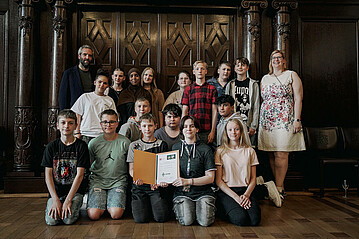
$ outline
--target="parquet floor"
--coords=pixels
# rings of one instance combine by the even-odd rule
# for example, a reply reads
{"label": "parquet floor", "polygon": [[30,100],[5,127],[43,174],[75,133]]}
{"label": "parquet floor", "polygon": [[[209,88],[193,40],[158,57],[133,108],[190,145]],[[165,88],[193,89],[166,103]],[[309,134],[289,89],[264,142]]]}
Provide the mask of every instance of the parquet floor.
{"label": "parquet floor", "polygon": [[332,193],[323,198],[311,196],[288,195],[282,208],[276,208],[267,200],[261,202],[262,214],[262,220],[259,227],[238,227],[217,219],[213,225],[207,228],[196,225],[185,227],[181,226],[174,220],[164,223],[135,224],[131,216],[127,216],[123,219],[115,220],[106,217],[99,221],[90,221],[85,213],[75,225],[65,226],[47,226],[44,221],[44,209],[47,198],[8,198],[0,197],[0,238],[187,238],[307,238],[359,238],[359,198],[353,191],[347,200],[342,199],[342,194]]}

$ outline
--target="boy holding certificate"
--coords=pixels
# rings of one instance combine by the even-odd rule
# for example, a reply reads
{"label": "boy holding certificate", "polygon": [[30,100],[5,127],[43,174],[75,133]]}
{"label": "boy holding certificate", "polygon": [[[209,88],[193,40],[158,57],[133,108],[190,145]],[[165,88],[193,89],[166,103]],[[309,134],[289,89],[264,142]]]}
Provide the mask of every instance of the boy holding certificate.
{"label": "boy holding certificate", "polygon": [[[164,222],[169,220],[170,211],[166,200],[163,196],[162,187],[166,187],[168,183],[154,184],[155,185],[143,184],[142,179],[138,179],[132,183],[132,211],[135,222],[140,223],[149,222],[152,210],[154,220],[157,222]],[[133,178],[134,166],[134,149],[155,153],[159,153],[168,151],[167,143],[154,137],[154,132],[156,128],[155,118],[150,114],[145,114],[139,118],[141,131],[143,135],[142,139],[137,140],[131,143],[129,148],[127,160],[129,164],[129,173]]]}

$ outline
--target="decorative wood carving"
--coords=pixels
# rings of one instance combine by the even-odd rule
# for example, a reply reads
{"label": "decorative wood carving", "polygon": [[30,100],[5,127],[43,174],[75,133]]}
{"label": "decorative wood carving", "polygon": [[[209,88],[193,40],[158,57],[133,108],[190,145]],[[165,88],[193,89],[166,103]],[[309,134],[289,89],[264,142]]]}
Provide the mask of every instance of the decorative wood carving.
{"label": "decorative wood carving", "polygon": [[278,9],[283,6],[288,7],[289,7],[294,10],[295,9],[297,9],[298,5],[298,1],[296,0],[273,0],[272,5],[272,6],[274,9]]}
{"label": "decorative wood carving", "polygon": [[[134,13],[121,13],[120,20],[121,23],[120,28],[120,35],[119,40],[120,50],[116,51],[120,53],[120,62],[126,72],[132,67],[136,67],[141,70],[150,65],[157,73],[161,67],[161,61],[156,57],[160,57],[159,47],[158,43],[161,39],[161,34],[159,30],[159,19],[157,14],[149,13],[138,14]],[[159,78],[160,74],[156,76]]]}
{"label": "decorative wood carving", "polygon": [[243,55],[249,59],[250,65],[250,76],[255,79],[259,79],[260,75],[260,66],[261,40],[260,42],[261,34],[261,15],[260,8],[265,8],[269,5],[267,1],[248,1],[244,0],[241,5],[244,9],[243,28]]}
{"label": "decorative wood carving", "polygon": [[105,13],[99,12],[95,13],[91,12],[84,12],[83,15],[81,27],[81,45],[86,44],[90,45],[94,50],[95,63],[111,72],[112,68],[116,66],[114,61],[115,57],[115,49],[114,51],[115,43],[115,39],[113,36],[113,32],[116,28],[115,25],[115,21],[113,18],[113,14],[109,13]]}
{"label": "decorative wood carving", "polygon": [[264,9],[268,7],[268,3],[267,0],[243,0],[241,4],[242,7],[245,8],[250,8],[252,6],[259,6]]}
{"label": "decorative wood carving", "polygon": [[22,36],[25,37],[27,35],[29,35],[32,29],[33,20],[31,16],[21,16],[19,20],[20,33],[21,32],[22,32]]}
{"label": "decorative wood carving", "polygon": [[48,123],[47,121],[48,129],[48,142],[50,142],[56,138],[57,124],[57,118],[59,111],[59,109],[57,108],[49,108],[48,111]]}
{"label": "decorative wood carving", "polygon": [[257,19],[253,19],[255,20],[250,21],[248,25],[248,32],[253,36],[253,40],[256,41],[260,38],[261,32],[261,26],[258,20]]}
{"label": "decorative wood carving", "polygon": [[208,71],[207,76],[211,77],[214,73],[220,62],[225,61],[233,61],[233,39],[234,37],[232,33],[233,31],[233,26],[232,24],[233,20],[232,16],[218,15],[203,15],[200,19],[200,37],[199,37],[201,48],[201,53],[200,57],[205,60],[208,65]]}
{"label": "decorative wood carving", "polygon": [[60,15],[58,15],[53,18],[53,26],[52,24],[53,29],[56,33],[57,38],[60,38],[63,34],[65,30],[67,20],[62,18],[62,16]]}
{"label": "decorative wood carving", "polygon": [[290,27],[291,29],[290,20],[290,9],[296,9],[299,3],[295,0],[274,0],[272,3],[272,7],[278,10],[273,20],[274,38],[274,49],[278,49],[283,51],[285,55],[286,59],[286,67],[290,67],[291,63],[291,59],[290,44],[289,40],[290,38]]}
{"label": "decorative wood carving", "polygon": [[196,43],[197,35],[197,20],[195,15],[189,14],[164,14],[161,18],[161,27],[162,25],[161,34],[162,39],[161,42],[161,67],[161,79],[157,83],[166,95],[177,89],[176,77],[180,71],[185,70],[191,72],[193,63],[196,59],[197,47]]}
{"label": "decorative wood carving", "polygon": [[33,107],[23,107],[19,106],[15,108],[15,122],[14,129],[15,127],[14,136],[15,140],[14,159],[14,171],[30,171],[32,168],[34,140],[34,133],[38,124],[34,111]]}

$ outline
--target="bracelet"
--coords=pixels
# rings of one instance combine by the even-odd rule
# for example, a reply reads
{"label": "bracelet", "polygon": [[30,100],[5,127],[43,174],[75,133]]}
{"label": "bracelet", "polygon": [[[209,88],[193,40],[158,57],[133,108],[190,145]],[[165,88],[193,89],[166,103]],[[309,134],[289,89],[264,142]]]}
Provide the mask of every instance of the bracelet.
{"label": "bracelet", "polygon": [[194,185],[194,179],[192,177],[192,184],[190,185]]}

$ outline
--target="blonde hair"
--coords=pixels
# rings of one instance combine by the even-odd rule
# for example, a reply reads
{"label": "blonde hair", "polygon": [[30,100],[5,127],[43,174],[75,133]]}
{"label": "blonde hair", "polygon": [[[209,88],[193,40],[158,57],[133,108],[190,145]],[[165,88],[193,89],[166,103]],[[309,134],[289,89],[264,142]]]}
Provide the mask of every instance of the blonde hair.
{"label": "blonde hair", "polygon": [[240,131],[239,144],[240,147],[250,147],[250,141],[249,143],[245,136],[245,135],[247,132],[247,130],[243,127],[247,127],[238,119],[234,118],[231,119],[230,118],[225,126],[224,132],[223,132],[221,140],[221,146],[217,148],[219,153],[220,151],[221,157],[230,150],[229,143],[230,139],[229,139],[227,131],[227,127],[229,122],[232,122],[239,126]]}
{"label": "blonde hair", "polygon": [[200,60],[196,60],[198,61],[194,62],[193,67],[194,70],[196,68],[198,64],[203,64],[207,70],[208,68],[208,64],[204,61]]}
{"label": "blonde hair", "polygon": [[[285,56],[283,52],[284,51],[279,50],[275,50],[271,53],[270,57],[269,66],[269,73],[270,75],[273,74],[273,70],[272,61],[273,55],[278,53],[281,54],[282,57],[285,61]],[[284,69],[282,70],[285,70],[286,69],[284,65]]]}
{"label": "blonde hair", "polygon": [[152,72],[153,76],[152,82],[150,84],[150,89],[149,91],[152,97],[154,103],[157,99],[157,98],[156,94],[155,94],[158,88],[157,87],[155,79],[155,73],[154,69],[150,67],[146,67],[142,72],[141,77],[141,85],[143,88],[144,84],[144,75],[146,71],[150,70]]}

